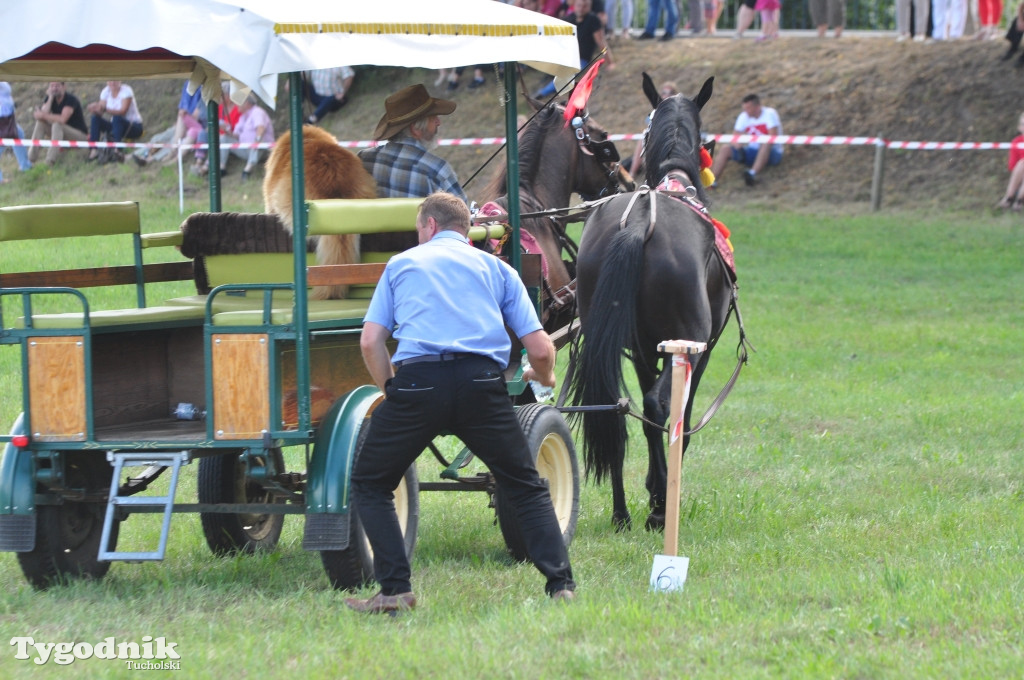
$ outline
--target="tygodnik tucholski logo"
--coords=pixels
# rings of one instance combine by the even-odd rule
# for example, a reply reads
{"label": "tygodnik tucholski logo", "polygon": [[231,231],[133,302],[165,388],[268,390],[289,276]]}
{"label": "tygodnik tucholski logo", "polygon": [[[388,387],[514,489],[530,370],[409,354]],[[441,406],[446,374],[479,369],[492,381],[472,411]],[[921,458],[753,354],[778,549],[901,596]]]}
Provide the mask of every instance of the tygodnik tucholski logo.
{"label": "tygodnik tucholski logo", "polygon": [[83,660],[92,658],[123,661],[130,670],[180,670],[180,655],[175,649],[177,642],[167,642],[165,637],[154,637],[147,635],[142,637],[141,642],[131,641],[119,641],[113,637],[108,637],[95,644],[87,642],[36,642],[33,637],[12,637],[9,644],[15,648],[14,658],[20,660],[30,660],[37,665],[45,665],[51,661],[58,665],[68,665],[77,660]]}

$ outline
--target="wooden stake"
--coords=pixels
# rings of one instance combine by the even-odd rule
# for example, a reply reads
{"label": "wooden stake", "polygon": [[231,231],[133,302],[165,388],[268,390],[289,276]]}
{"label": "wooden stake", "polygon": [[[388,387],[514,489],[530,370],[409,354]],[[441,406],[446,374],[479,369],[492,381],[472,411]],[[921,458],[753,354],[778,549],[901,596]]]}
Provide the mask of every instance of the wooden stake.
{"label": "wooden stake", "polygon": [[664,555],[676,556],[678,552],[678,539],[681,491],[681,467],[683,450],[684,414],[687,403],[692,369],[688,355],[702,353],[706,348],[706,343],[679,340],[661,342],[658,347],[658,351],[672,354],[672,373],[669,430],[669,446]]}

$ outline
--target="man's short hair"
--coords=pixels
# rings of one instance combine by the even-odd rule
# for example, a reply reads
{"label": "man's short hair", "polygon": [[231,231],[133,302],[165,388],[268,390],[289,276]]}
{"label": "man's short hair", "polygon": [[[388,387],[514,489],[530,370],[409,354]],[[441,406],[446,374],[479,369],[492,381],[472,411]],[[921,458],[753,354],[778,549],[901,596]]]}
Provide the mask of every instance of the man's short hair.
{"label": "man's short hair", "polygon": [[458,196],[445,192],[435,192],[426,197],[419,207],[419,215],[423,221],[432,216],[442,229],[456,229],[464,233],[469,230],[471,217],[468,207]]}
{"label": "man's short hair", "polygon": [[746,104],[747,103],[752,103],[756,105],[760,103],[759,95],[752,93],[747,95],[742,99],[742,103]]}

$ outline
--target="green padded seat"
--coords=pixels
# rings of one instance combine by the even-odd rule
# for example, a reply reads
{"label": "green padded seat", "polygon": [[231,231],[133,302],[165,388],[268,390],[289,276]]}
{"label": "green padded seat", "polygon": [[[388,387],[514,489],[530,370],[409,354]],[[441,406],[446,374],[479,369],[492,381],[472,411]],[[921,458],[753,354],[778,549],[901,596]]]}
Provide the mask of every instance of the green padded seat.
{"label": "green padded seat", "polygon": [[[175,323],[195,320],[200,323],[204,317],[204,308],[179,305],[168,305],[154,307],[113,310],[99,310],[90,312],[89,319],[91,327],[95,328],[147,324]],[[83,316],[81,312],[70,312],[68,313],[42,314],[33,315],[33,327],[40,329],[71,329],[83,327]],[[24,328],[24,317],[19,317],[18,326]]]}
{"label": "green padded seat", "polygon": [[[369,304],[369,299],[346,299],[344,300],[311,300],[308,304],[308,318],[310,322],[337,321],[349,321],[361,323]],[[263,324],[263,309],[241,310],[216,313],[213,318],[213,326],[258,326]],[[275,325],[290,325],[293,319],[293,307],[276,307],[271,310],[271,323]]]}

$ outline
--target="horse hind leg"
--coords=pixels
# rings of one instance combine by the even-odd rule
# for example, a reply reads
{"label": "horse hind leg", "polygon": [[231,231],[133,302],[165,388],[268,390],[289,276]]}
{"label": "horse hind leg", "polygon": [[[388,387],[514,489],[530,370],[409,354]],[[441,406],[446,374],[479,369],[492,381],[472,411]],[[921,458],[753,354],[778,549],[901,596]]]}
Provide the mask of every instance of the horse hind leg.
{"label": "horse hind leg", "polygon": [[650,531],[659,531],[665,529],[667,500],[667,467],[664,446],[664,433],[659,426],[668,420],[670,407],[668,399],[670,392],[670,371],[666,370],[657,378],[652,389],[644,395],[644,415],[648,422],[644,423],[643,428],[648,447],[649,458],[646,485],[649,495],[649,504],[650,512],[645,523],[645,528]]}
{"label": "horse hind leg", "polygon": [[610,474],[611,479],[613,503],[613,511],[612,520],[617,532],[629,531],[632,527],[632,520],[626,504],[624,489],[623,474],[623,469],[621,465],[612,470]]}

